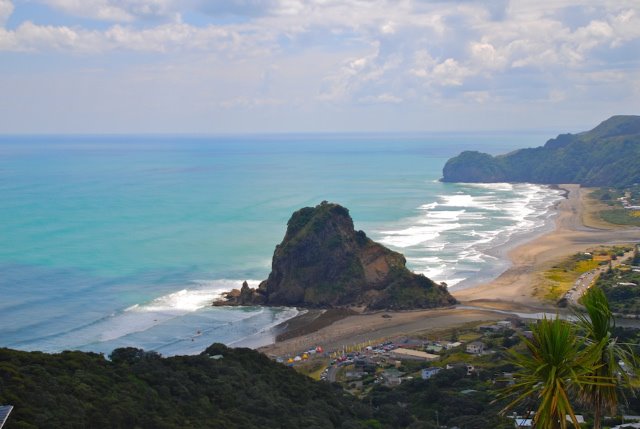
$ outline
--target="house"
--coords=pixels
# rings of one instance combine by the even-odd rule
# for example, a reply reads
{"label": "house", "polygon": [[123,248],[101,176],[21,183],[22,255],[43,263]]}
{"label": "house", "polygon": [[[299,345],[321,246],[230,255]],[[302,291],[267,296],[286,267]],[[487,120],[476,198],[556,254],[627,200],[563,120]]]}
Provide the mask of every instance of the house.
{"label": "house", "polygon": [[409,349],[402,348],[398,348],[391,351],[389,356],[393,359],[406,360],[430,361],[434,361],[440,358],[438,355],[430,354],[425,352]]}
{"label": "house", "polygon": [[[585,423],[584,417],[581,415],[577,415],[575,416],[578,423],[581,424]],[[568,422],[572,422],[571,417],[570,415],[566,415],[566,419]]]}
{"label": "house", "polygon": [[13,406],[9,405],[4,405],[6,406],[0,406],[0,429],[3,427],[13,409]]}
{"label": "house", "polygon": [[439,367],[429,367],[431,368],[426,368],[422,370],[421,374],[422,380],[426,380],[431,378],[443,369]]}
{"label": "house", "polygon": [[460,367],[464,367],[466,370],[466,375],[468,376],[472,375],[472,374],[475,370],[474,366],[468,363],[455,363],[453,364],[448,364],[446,365],[446,369],[451,369]]}
{"label": "house", "polygon": [[382,374],[382,378],[387,386],[393,386],[400,385],[402,381],[402,376],[405,374],[401,372],[394,368],[385,370]]}
{"label": "house", "polygon": [[435,353],[435,354],[439,353],[443,350],[443,346],[434,344],[431,344],[427,346],[426,345],[425,350],[426,352]]}
{"label": "house", "polygon": [[467,344],[466,348],[466,352],[471,354],[475,354],[478,355],[483,353],[485,345],[481,342],[477,341]]}
{"label": "house", "polygon": [[507,320],[503,320],[505,321],[499,321],[495,324],[504,330],[513,328],[512,327],[512,325],[511,321]]}
{"label": "house", "polygon": [[358,358],[354,362],[355,369],[360,370],[364,373],[372,374],[375,373],[376,368],[376,364],[373,360],[367,359]]}
{"label": "house", "polygon": [[455,342],[451,342],[446,344],[445,347],[448,350],[458,347],[462,345],[462,343],[457,341]]}
{"label": "house", "polygon": [[533,419],[531,419],[519,418],[519,417],[514,419],[515,428],[532,428],[533,426]]}

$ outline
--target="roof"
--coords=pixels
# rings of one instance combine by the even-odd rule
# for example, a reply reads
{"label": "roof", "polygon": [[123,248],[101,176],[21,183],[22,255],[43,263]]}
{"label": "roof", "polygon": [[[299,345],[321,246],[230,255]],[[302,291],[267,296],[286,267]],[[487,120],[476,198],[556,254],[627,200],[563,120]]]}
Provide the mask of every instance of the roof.
{"label": "roof", "polygon": [[392,354],[423,359],[428,360],[436,360],[440,358],[440,356],[420,351],[401,348],[399,348],[392,351]]}
{"label": "roof", "polygon": [[422,371],[425,372],[437,372],[443,369],[440,367],[430,367],[428,368],[423,368]]}
{"label": "roof", "polygon": [[6,422],[8,418],[9,415],[13,409],[13,406],[9,405],[5,405],[7,406],[0,406],[0,428],[2,428]]}
{"label": "roof", "polygon": [[402,372],[401,372],[395,368],[391,368],[386,370],[382,372],[383,377],[401,377],[405,374]]}
{"label": "roof", "polygon": [[532,427],[533,421],[534,420],[530,419],[516,418],[515,421],[516,427]]}

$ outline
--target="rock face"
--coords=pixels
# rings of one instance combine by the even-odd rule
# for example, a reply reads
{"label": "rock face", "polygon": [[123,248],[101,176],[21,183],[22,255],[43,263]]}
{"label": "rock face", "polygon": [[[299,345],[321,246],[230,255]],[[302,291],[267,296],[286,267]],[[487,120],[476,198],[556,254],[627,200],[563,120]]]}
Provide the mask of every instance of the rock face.
{"label": "rock face", "polygon": [[443,170],[443,182],[525,182],[547,184],[577,183],[586,186],[626,186],[640,182],[640,116],[613,116],[590,131],[577,134],[562,134],[550,140],[542,147],[518,150],[505,155],[493,156],[478,152],[466,151],[448,161]]}
{"label": "rock face", "polygon": [[455,300],[447,291],[445,286],[436,284],[425,276],[413,274],[405,266],[406,261],[404,256],[370,240],[363,231],[355,231],[352,220],[347,209],[337,204],[323,202],[314,208],[308,207],[296,211],[289,220],[286,234],[281,244],[276,247],[272,262],[272,270],[267,280],[263,281],[257,289],[251,289],[245,284],[239,293],[229,294],[224,304],[246,305],[251,304],[279,305],[328,308],[352,305],[363,306],[369,309],[397,309],[428,308],[456,304]]}

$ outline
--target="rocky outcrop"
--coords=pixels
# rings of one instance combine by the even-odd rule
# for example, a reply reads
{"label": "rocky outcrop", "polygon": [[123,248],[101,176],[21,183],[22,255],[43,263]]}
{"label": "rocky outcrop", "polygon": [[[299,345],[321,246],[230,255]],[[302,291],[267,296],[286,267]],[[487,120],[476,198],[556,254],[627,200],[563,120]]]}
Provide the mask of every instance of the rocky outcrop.
{"label": "rocky outcrop", "polygon": [[428,308],[455,304],[455,299],[446,291],[446,286],[437,284],[424,276],[412,273],[406,268],[404,256],[370,240],[363,231],[355,231],[352,220],[347,209],[337,204],[323,202],[314,208],[309,207],[298,210],[290,218],[284,239],[275,249],[272,262],[272,270],[267,280],[263,281],[256,290],[245,284],[241,290],[227,294],[226,299],[216,305],[278,305],[325,308],[349,306],[360,306],[370,309],[399,309]]}

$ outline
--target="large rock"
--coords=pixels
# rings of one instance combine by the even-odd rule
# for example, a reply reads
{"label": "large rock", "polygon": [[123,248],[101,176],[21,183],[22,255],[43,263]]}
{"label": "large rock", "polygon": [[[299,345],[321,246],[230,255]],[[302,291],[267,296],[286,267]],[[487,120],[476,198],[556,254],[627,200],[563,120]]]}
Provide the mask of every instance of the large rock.
{"label": "large rock", "polygon": [[355,231],[352,220],[347,209],[337,204],[323,202],[314,208],[309,207],[298,210],[289,220],[286,234],[281,244],[276,247],[272,262],[272,270],[267,280],[263,281],[257,289],[248,289],[245,285],[239,297],[228,296],[226,304],[248,305],[252,302],[256,304],[314,307],[336,307],[352,305],[362,306],[368,309],[397,309],[428,308],[455,304],[455,299],[446,291],[446,286],[437,284],[424,276],[412,273],[406,268],[404,256],[370,240],[363,231]]}

